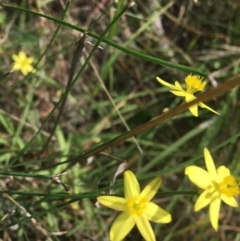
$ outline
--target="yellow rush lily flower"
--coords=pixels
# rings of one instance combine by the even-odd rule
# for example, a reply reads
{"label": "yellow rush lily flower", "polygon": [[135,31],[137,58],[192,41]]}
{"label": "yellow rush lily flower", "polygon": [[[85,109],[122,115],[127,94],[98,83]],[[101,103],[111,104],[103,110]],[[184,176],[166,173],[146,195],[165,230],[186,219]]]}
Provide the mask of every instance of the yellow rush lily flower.
{"label": "yellow rush lily flower", "polygon": [[25,52],[21,51],[20,51],[18,55],[15,54],[11,56],[15,62],[12,68],[14,70],[21,70],[22,74],[25,75],[26,75],[30,72],[34,72],[37,71],[33,68],[32,63],[34,62],[34,58],[30,57],[29,58],[27,57]]}
{"label": "yellow rush lily flower", "polygon": [[[203,91],[204,87],[205,89],[206,81],[201,81],[204,79],[199,76],[189,74],[185,79],[185,81],[187,85],[187,90],[184,90],[181,86],[178,81],[175,81],[175,85],[170,84],[167,82],[158,77],[157,78],[158,81],[162,84],[170,88],[171,90],[170,92],[177,96],[180,96],[185,97],[185,100],[187,103],[192,101],[197,98],[194,95],[195,92],[199,91]],[[212,109],[208,106],[201,102],[198,103],[189,107],[189,111],[195,116],[197,117],[198,115],[198,106],[202,107],[200,108],[205,108],[219,115],[219,113]]]}
{"label": "yellow rush lily flower", "polygon": [[209,205],[209,211],[210,221],[216,232],[218,229],[218,218],[220,209],[221,201],[223,201],[230,206],[234,207],[238,207],[238,204],[234,197],[235,196],[239,195],[239,187],[238,183],[235,179],[230,173],[229,169],[224,166],[221,166],[216,169],[212,158],[207,148],[204,148],[204,155],[207,171],[199,167],[195,166],[190,166],[185,169],[185,173],[189,178],[192,182],[200,188],[204,190],[197,200],[194,207],[194,211],[198,211],[208,205]]}
{"label": "yellow rush lily flower", "polygon": [[110,232],[110,241],[119,241],[123,239],[130,232],[134,226],[136,224],[141,234],[145,240],[150,241],[156,241],[155,236],[151,226],[148,220],[158,223],[167,223],[171,222],[171,215],[167,212],[158,206],[154,203],[150,201],[156,193],[160,187],[162,180],[161,178],[157,178],[153,180],[140,192],[140,187],[138,182],[134,174],[130,171],[126,171],[124,174],[124,190],[125,198],[113,196],[101,196],[96,199],[103,205],[116,210],[124,212],[119,215],[112,225]]}

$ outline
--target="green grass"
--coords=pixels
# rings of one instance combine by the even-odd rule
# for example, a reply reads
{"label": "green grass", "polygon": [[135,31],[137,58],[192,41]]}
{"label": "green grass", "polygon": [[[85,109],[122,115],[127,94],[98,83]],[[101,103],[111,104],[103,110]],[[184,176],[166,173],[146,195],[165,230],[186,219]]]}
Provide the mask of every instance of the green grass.
{"label": "green grass", "polygon": [[[50,0],[31,3],[12,1],[0,3],[1,44],[0,49],[0,149],[1,200],[0,223],[1,235],[4,240],[109,240],[109,230],[118,213],[105,207],[96,208],[96,198],[102,193],[109,193],[111,182],[120,164],[125,161],[128,169],[135,173],[140,181],[142,187],[156,176],[163,176],[163,184],[153,201],[172,214],[172,222],[168,224],[152,224],[157,240],[211,240],[240,240],[239,231],[239,208],[232,208],[224,204],[221,207],[218,233],[214,231],[209,221],[208,207],[196,213],[192,210],[199,191],[184,175],[184,168],[193,164],[205,168],[203,156],[203,148],[208,147],[217,166],[226,165],[238,180],[240,171],[239,124],[239,82],[236,77],[239,73],[239,47],[237,47],[240,34],[238,27],[240,21],[239,12],[240,5],[235,1],[220,2],[215,0],[210,7],[209,1],[181,3],[177,1],[138,1],[136,7],[128,8],[127,1],[121,0],[118,4],[111,2],[98,9],[97,3],[90,4],[83,1],[74,1],[63,6],[57,1]],[[156,75],[171,83],[177,80],[184,86],[184,77],[190,73],[203,75],[208,83],[206,92],[199,97],[202,101],[222,114],[217,116],[205,109],[199,108],[199,118],[193,117],[181,99],[171,94],[168,89],[156,82]],[[80,61],[73,83],[67,89],[68,71],[76,47],[74,43],[85,29],[87,20],[88,39],[94,46],[86,43],[86,51]],[[35,58],[36,73],[23,76],[20,71],[9,72],[13,61],[11,56],[21,50]],[[45,151],[41,152],[53,128],[59,109],[64,97],[68,98],[53,137]],[[119,174],[113,187],[116,195],[123,196],[123,175]],[[142,240],[138,230],[134,228],[125,240]],[[170,110],[162,115],[166,108]],[[231,82],[227,82],[232,78],[236,79]]]}

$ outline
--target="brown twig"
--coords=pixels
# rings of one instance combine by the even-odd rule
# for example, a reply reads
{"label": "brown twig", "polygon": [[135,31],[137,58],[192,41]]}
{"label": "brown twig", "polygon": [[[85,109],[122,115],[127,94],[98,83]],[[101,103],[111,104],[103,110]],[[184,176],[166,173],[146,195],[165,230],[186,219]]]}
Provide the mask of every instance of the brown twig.
{"label": "brown twig", "polygon": [[52,138],[58,124],[61,116],[63,112],[64,106],[65,106],[68,94],[66,94],[66,93],[72,82],[76,69],[77,65],[79,61],[82,56],[84,47],[85,47],[85,43],[87,36],[87,32],[85,31],[79,40],[77,44],[77,48],[76,49],[72,60],[69,72],[69,76],[66,88],[66,91],[64,95],[63,94],[62,102],[60,106],[58,115],[54,123],[53,129],[51,131],[50,135],[47,140],[45,144],[40,153],[40,157],[42,154],[46,149]]}
{"label": "brown twig", "polygon": [[101,145],[100,145],[75,157],[70,160],[66,161],[70,163],[69,164],[66,170],[73,166],[76,162],[80,162],[79,161],[98,154],[106,149],[110,147],[110,148],[115,146],[121,143],[127,139],[131,138],[131,137],[150,129],[171,118],[185,111],[191,106],[200,102],[204,102],[207,101],[228,91],[236,86],[240,85],[240,75],[229,80],[224,82],[216,88],[207,91],[197,96],[197,98],[190,102],[182,104],[176,107],[148,122],[136,128],[106,142]]}

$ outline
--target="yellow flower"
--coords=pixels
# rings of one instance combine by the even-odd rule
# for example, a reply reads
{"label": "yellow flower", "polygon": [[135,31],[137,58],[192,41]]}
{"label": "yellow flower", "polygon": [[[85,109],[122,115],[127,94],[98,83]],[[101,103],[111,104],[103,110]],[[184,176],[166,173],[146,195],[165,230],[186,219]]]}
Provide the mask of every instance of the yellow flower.
{"label": "yellow flower", "polygon": [[171,222],[171,215],[167,212],[158,206],[154,203],[150,201],[156,193],[160,187],[162,180],[161,178],[157,178],[153,180],[140,192],[140,187],[138,182],[134,174],[130,171],[126,171],[124,174],[124,190],[125,198],[118,197],[112,196],[101,196],[97,198],[101,204],[113,209],[124,212],[119,215],[112,225],[110,232],[110,241],[119,241],[123,239],[131,230],[134,226],[136,224],[141,234],[145,240],[150,241],[155,241],[155,237],[149,221],[150,220],[157,223],[167,223]]}
{"label": "yellow flower", "polygon": [[[199,76],[189,74],[185,79],[185,81],[187,85],[187,90],[184,90],[181,86],[178,81],[175,81],[175,85],[170,84],[161,79],[162,78],[157,77],[157,80],[162,84],[170,88],[172,93],[178,96],[186,97],[185,98],[185,100],[187,103],[192,101],[197,98],[194,95],[195,92],[199,91],[203,91],[204,87],[205,89],[206,81],[201,81],[204,79]],[[198,106],[205,108],[219,115],[219,113],[212,109],[208,106],[201,102],[198,103],[189,107],[189,111],[195,116],[198,116]]]}
{"label": "yellow flower", "polygon": [[194,210],[198,211],[208,205],[209,205],[209,214],[211,223],[216,232],[218,228],[218,218],[220,207],[221,201],[223,201],[227,204],[234,207],[238,207],[238,204],[234,197],[235,196],[239,195],[239,185],[235,179],[230,173],[229,169],[224,166],[220,166],[216,171],[215,165],[211,156],[207,148],[204,148],[204,155],[207,171],[199,167],[195,166],[190,166],[185,169],[185,173],[189,178],[192,182],[200,188],[204,190],[195,203]]}
{"label": "yellow flower", "polygon": [[25,52],[21,51],[20,51],[18,55],[14,54],[12,57],[15,62],[12,68],[14,70],[21,70],[21,71],[23,75],[27,75],[29,72],[33,72],[37,71],[33,68],[32,64],[34,60],[34,58],[30,57],[29,58],[27,57]]}

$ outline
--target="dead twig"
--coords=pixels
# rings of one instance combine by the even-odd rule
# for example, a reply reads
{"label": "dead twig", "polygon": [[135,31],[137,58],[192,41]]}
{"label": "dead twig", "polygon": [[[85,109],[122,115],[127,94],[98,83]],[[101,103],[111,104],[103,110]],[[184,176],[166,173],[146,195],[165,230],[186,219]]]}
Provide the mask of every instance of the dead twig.
{"label": "dead twig", "polygon": [[[87,36],[87,32],[85,31],[79,40],[77,44],[77,48],[76,49],[72,60],[69,72],[69,76],[66,88],[66,91],[68,91],[68,89],[71,85],[72,81],[73,80],[77,65],[82,56],[84,47],[85,47],[85,43]],[[54,123],[53,129],[51,131],[50,135],[47,140],[45,144],[40,153],[40,157],[42,154],[46,149],[52,138],[60,119],[63,112],[63,110],[67,100],[67,94],[64,94],[62,100],[62,102],[60,106],[58,115]]]}

